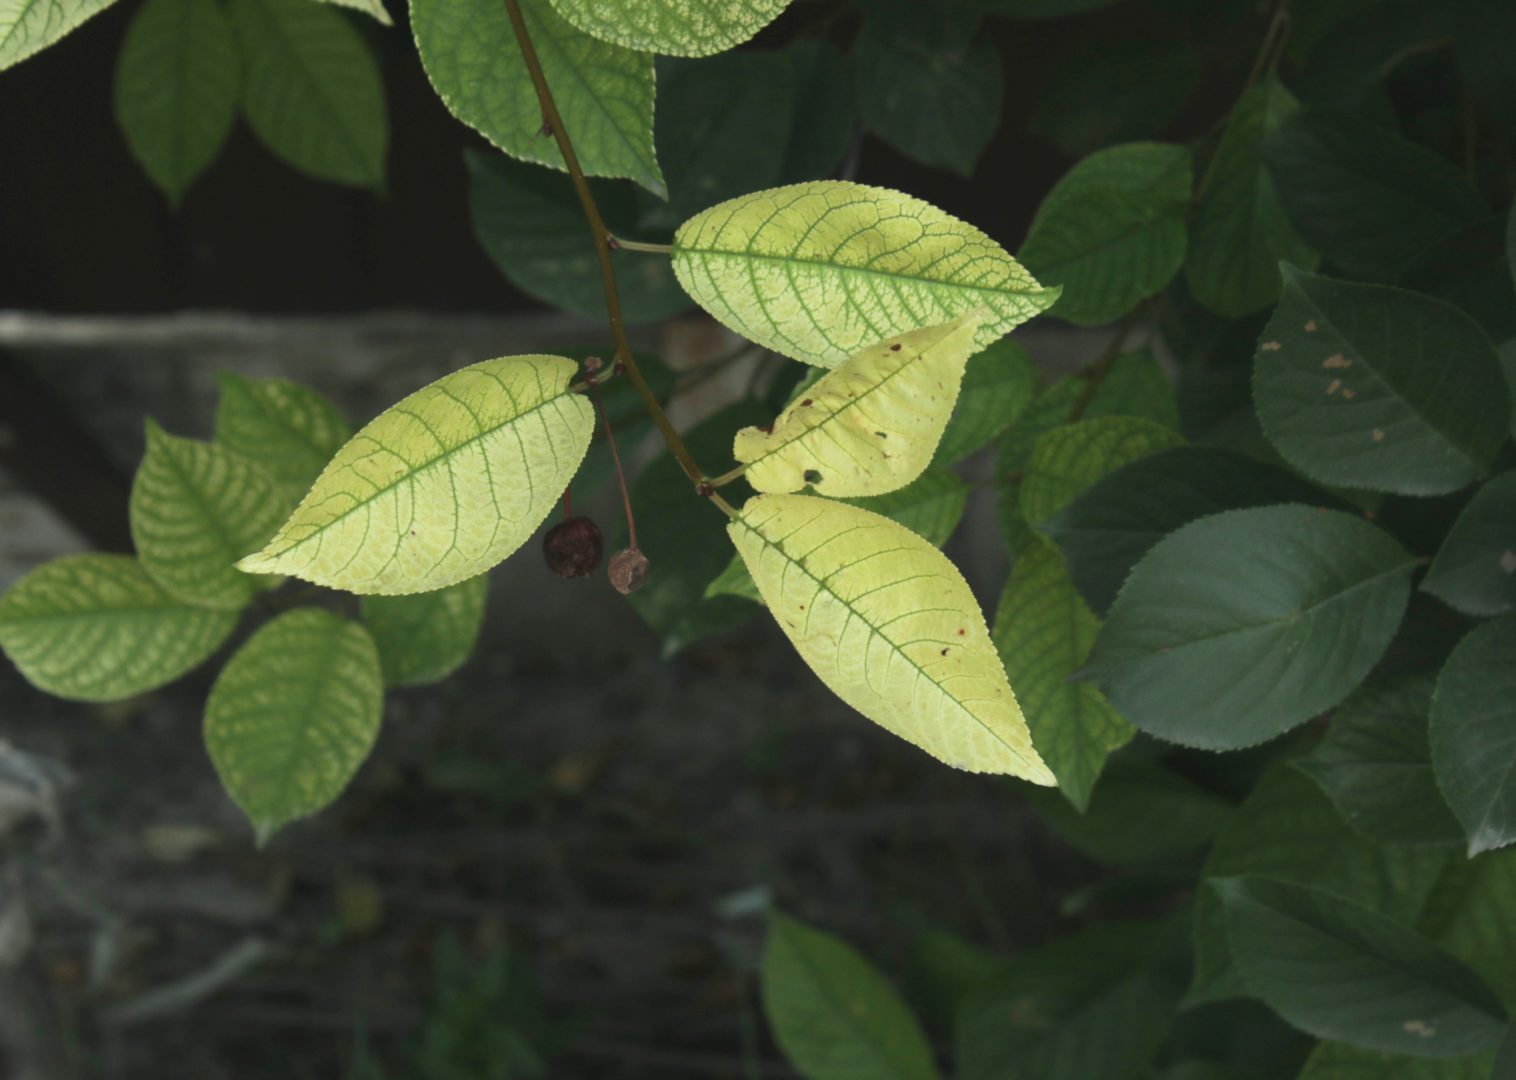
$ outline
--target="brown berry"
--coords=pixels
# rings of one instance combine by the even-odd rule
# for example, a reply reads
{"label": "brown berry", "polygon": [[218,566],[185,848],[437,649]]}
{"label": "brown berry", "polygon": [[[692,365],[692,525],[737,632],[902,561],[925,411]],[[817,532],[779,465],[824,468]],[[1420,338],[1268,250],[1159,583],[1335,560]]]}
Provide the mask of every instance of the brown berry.
{"label": "brown berry", "polygon": [[613,586],[622,594],[629,594],[638,590],[644,586],[649,574],[649,560],[638,548],[632,547],[616,552],[608,561],[608,576]]}
{"label": "brown berry", "polygon": [[589,576],[600,564],[603,548],[603,537],[597,525],[588,517],[573,517],[555,526],[546,533],[543,540],[543,551],[548,568],[556,575],[563,578],[579,578]]}

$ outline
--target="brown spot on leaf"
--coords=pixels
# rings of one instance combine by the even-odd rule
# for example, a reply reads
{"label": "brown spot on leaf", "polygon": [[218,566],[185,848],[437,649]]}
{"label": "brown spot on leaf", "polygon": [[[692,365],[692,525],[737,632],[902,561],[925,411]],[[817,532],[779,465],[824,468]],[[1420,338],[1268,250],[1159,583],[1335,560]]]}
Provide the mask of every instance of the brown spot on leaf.
{"label": "brown spot on leaf", "polygon": [[1282,347],[1280,341],[1267,341],[1260,344],[1260,351],[1269,352],[1279,351]]}
{"label": "brown spot on leaf", "polygon": [[1371,438],[1376,442],[1381,441],[1386,437],[1383,430],[1375,428],[1372,432]]}
{"label": "brown spot on leaf", "polygon": [[897,352],[901,350],[902,346],[900,343],[896,343],[890,346],[890,351]]}
{"label": "brown spot on leaf", "polygon": [[1309,320],[1304,325],[1304,331],[1309,333],[1314,332],[1318,329],[1318,325],[1315,320]]}
{"label": "brown spot on leaf", "polygon": [[940,656],[944,656],[948,655],[949,649],[945,647],[940,652]]}
{"label": "brown spot on leaf", "polygon": [[1351,367],[1352,363],[1351,359],[1347,358],[1341,353],[1336,353],[1326,358],[1323,362],[1323,367],[1327,369],[1345,369]]}
{"label": "brown spot on leaf", "polygon": [[801,404],[802,407],[807,407],[813,405],[813,399],[807,398],[802,401]]}
{"label": "brown spot on leaf", "polygon": [[1342,396],[1346,399],[1351,399],[1355,396],[1355,392],[1349,388],[1345,387],[1342,390]]}
{"label": "brown spot on leaf", "polygon": [[1325,391],[1328,396],[1334,393],[1341,387],[1341,380],[1333,378]]}
{"label": "brown spot on leaf", "polygon": [[883,431],[875,431],[875,435],[880,438],[887,438],[887,433]]}
{"label": "brown spot on leaf", "polygon": [[966,636],[966,628],[960,628],[957,632],[959,636]]}

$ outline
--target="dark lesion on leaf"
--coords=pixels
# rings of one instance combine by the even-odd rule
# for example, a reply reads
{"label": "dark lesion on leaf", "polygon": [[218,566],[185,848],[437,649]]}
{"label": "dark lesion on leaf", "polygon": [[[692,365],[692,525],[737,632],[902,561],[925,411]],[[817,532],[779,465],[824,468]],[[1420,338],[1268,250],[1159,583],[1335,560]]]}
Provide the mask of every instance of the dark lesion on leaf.
{"label": "dark lesion on leaf", "polygon": [[808,484],[814,485],[820,483],[822,479],[822,474],[818,471],[814,469],[806,469],[803,474],[804,481]]}

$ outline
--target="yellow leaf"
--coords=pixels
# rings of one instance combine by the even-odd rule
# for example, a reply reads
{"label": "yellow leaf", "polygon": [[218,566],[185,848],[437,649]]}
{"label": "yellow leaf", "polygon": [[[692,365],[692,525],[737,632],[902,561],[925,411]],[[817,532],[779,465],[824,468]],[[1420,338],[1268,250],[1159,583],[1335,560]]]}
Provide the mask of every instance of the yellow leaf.
{"label": "yellow leaf", "polygon": [[733,450],[736,460],[747,465],[744,476],[758,492],[794,492],[809,484],[819,494],[835,497],[878,495],[906,486],[927,468],[951,416],[982,313],[975,311],[945,324],[912,331],[862,350],[816,382],[786,408],[768,431],[748,427],[737,432]]}
{"label": "yellow leaf", "polygon": [[948,559],[919,536],[884,517],[850,505],[810,496],[782,494],[752,497],[727,529],[768,607],[807,663],[840,698],[870,719],[950,765],[970,771],[1011,774],[1046,786],[1056,782],[1036,750],[982,615],[965,581]]}
{"label": "yellow leaf", "polygon": [[405,594],[435,590],[484,572],[517,550],[547,516],[581,462],[593,431],[593,410],[584,397],[567,389],[578,365],[565,357],[530,355],[486,361],[454,372],[402,400],[364,427],[338,451],[299,506],[264,549],[237,564],[249,572],[289,574],[322,585],[365,594]]}

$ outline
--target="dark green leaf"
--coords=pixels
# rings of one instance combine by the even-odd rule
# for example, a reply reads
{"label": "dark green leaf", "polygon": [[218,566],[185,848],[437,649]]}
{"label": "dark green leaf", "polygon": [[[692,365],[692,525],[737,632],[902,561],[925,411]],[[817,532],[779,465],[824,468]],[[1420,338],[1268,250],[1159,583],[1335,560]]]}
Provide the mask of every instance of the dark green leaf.
{"label": "dark green leaf", "polygon": [[950,1027],[963,1004],[973,995],[1001,978],[1011,963],[1006,958],[986,951],[963,937],[927,922],[912,938],[908,961],[908,988],[911,999],[920,1005],[928,1025]]}
{"label": "dark green leaf", "polygon": [[1210,880],[1222,901],[1234,955],[1249,989],[1296,1026],[1319,1036],[1370,1049],[1426,1057],[1458,1056],[1488,1049],[1499,1039],[1506,1017],[1499,999],[1472,970],[1405,925],[1364,906],[1322,891],[1254,876]]}
{"label": "dark green leaf", "polygon": [[1460,642],[1439,674],[1432,707],[1431,737],[1433,761],[1439,785],[1465,830],[1471,856],[1516,842],[1516,616],[1509,616],[1479,626]]}
{"label": "dark green leaf", "polygon": [[1421,587],[1466,614],[1481,616],[1501,615],[1516,606],[1516,470],[1497,475],[1480,488],[1451,527]]}
{"label": "dark green leaf", "polygon": [[1438,1059],[1411,1057],[1363,1049],[1343,1043],[1319,1043],[1296,1080],[1489,1080],[1489,1055]]}
{"label": "dark green leaf", "polygon": [[1429,60],[1433,55],[1425,46],[1427,42],[1447,40],[1451,35],[1454,3],[1428,3],[1424,0],[1380,0],[1359,13],[1338,22],[1308,54],[1296,84],[1300,96],[1311,104],[1356,109],[1376,94],[1383,95],[1382,80],[1398,67]]}
{"label": "dark green leaf", "polygon": [[969,359],[953,414],[934,455],[933,464],[941,466],[953,465],[1004,433],[1031,404],[1038,391],[1038,375],[1035,366],[1022,348],[1007,338],[1002,338]]}
{"label": "dark green leaf", "polygon": [[1432,770],[1428,732],[1433,680],[1428,676],[1409,676],[1360,688],[1335,714],[1326,737],[1312,753],[1300,760],[1299,767],[1320,785],[1346,820],[1366,836],[1382,843],[1456,844],[1463,835],[1435,782]]}
{"label": "dark green leaf", "polygon": [[1397,281],[1401,287],[1442,299],[1473,316],[1495,341],[1504,341],[1516,335],[1516,290],[1513,285],[1506,243],[1504,221],[1488,216],[1484,220],[1456,229],[1422,250],[1407,266]]}
{"label": "dark green leaf", "polygon": [[1374,122],[1343,112],[1310,109],[1289,119],[1263,141],[1262,151],[1280,198],[1303,238],[1349,276],[1371,281],[1394,282],[1421,251],[1462,226],[1480,222],[1490,213],[1480,195],[1453,163]]}
{"label": "dark green leaf", "polygon": [[1516,68],[1511,63],[1510,46],[1516,39],[1516,7],[1504,0],[1456,0],[1454,21],[1454,59],[1460,77],[1469,94],[1483,107],[1487,114],[1508,132],[1516,123]]}
{"label": "dark green leaf", "polygon": [[1052,70],[1039,85],[1028,129],[1058,146],[1073,158],[1116,143],[1156,136],[1169,126],[1198,85],[1205,68],[1199,53],[1192,44],[1104,39],[1097,50],[1082,42],[1060,55]]}
{"label": "dark green leaf", "polygon": [[1118,0],[972,0],[977,6],[998,15],[1013,18],[1030,19],[1057,18],[1096,10],[1113,5]]}
{"label": "dark green leaf", "polygon": [[373,595],[361,597],[361,613],[377,647],[386,686],[420,686],[440,681],[461,667],[472,653],[482,624],[488,588],[488,575],[481,575],[432,592],[395,596]]}
{"label": "dark green leaf", "polygon": [[1488,469],[1506,433],[1510,407],[1497,356],[1487,336],[1470,317],[1443,302],[1391,287],[1345,283],[1287,268],[1285,292],[1259,343],[1254,372],[1254,395],[1263,429],[1282,455],[1302,471],[1326,483],[1413,495],[1439,494],[1457,490]]}
{"label": "dark green leaf", "polygon": [[1507,1026],[1506,1033],[1497,1051],[1488,1076],[1490,1080],[1516,1080],[1516,1022]]}
{"label": "dark green leaf", "polygon": [[1290,505],[1228,511],[1189,523],[1154,546],[1134,569],[1117,598],[1085,669],[1120,713],[1143,730],[1167,740],[1208,749],[1234,749],[1262,742],[1306,721],[1342,700],[1365,676],[1385,650],[1398,627],[1408,599],[1412,559],[1388,535],[1360,519],[1341,512]]}
{"label": "dark green leaf", "polygon": [[844,158],[854,138],[856,120],[849,75],[845,61],[833,46],[819,38],[798,41],[781,52],[794,66],[797,89],[795,114],[783,160],[781,180],[786,183],[819,179],[830,175]]}
{"label": "dark green leaf", "polygon": [[218,372],[220,388],[215,424],[215,442],[259,464],[283,489],[290,511],[353,432],[349,424],[334,404],[311,388],[284,378],[249,379],[230,372]]}
{"label": "dark green leaf", "polygon": [[1507,849],[1467,859],[1452,859],[1429,899],[1418,927],[1434,941],[1480,973],[1510,1007],[1516,1007],[1516,936],[1509,931],[1516,917],[1516,849]]}
{"label": "dark green leaf", "polygon": [[1170,428],[1133,416],[1108,416],[1074,421],[1039,436],[1024,469],[1020,487],[1021,511],[1030,524],[1039,526],[1112,470],[1162,450],[1178,446],[1184,440]]}

